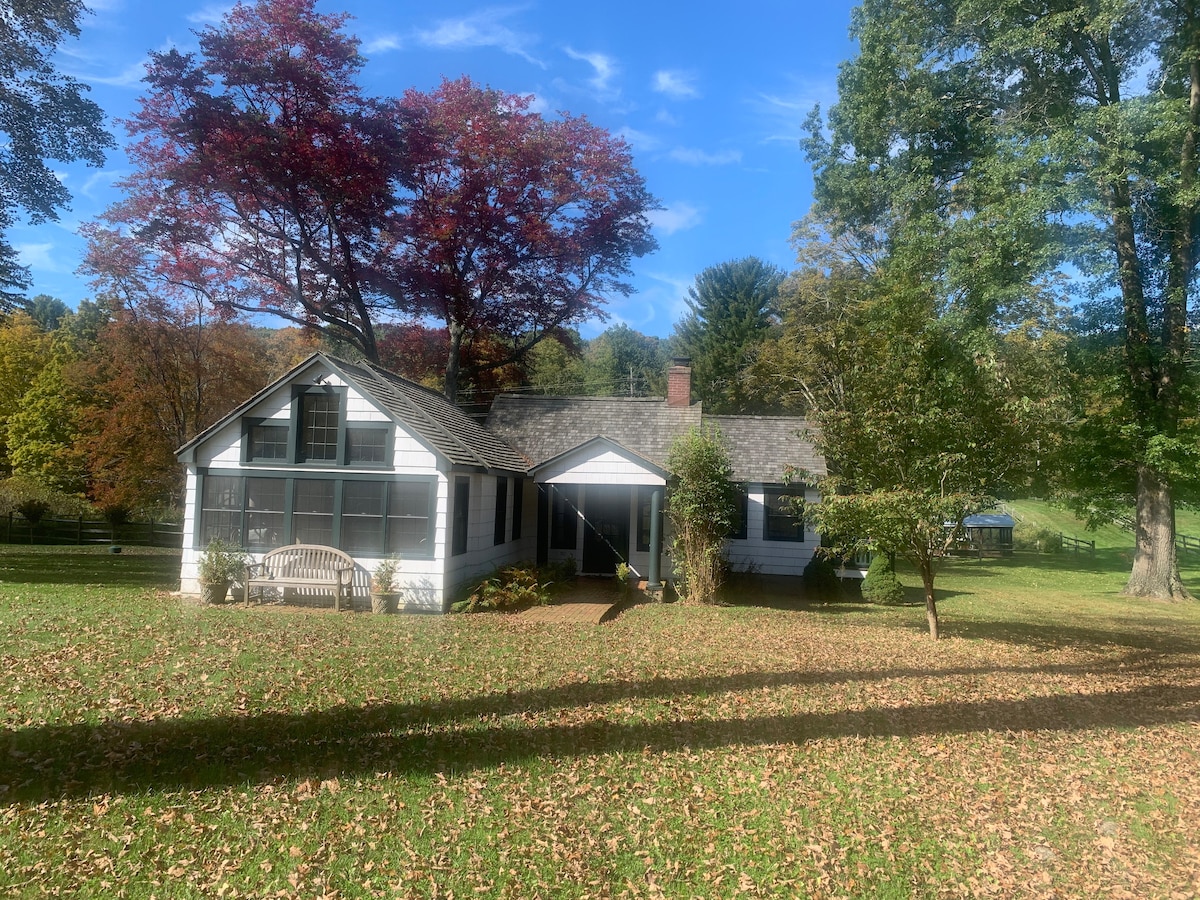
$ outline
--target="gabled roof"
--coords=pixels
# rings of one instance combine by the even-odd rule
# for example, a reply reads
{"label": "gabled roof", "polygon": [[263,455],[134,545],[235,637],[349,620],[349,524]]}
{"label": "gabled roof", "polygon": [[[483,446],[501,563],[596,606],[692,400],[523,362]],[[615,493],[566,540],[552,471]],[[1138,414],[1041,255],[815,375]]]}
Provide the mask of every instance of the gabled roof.
{"label": "gabled roof", "polygon": [[528,458],[535,469],[597,438],[604,438],[663,469],[672,443],[690,428],[710,423],[720,428],[728,447],[735,480],[747,482],[781,483],[788,467],[802,469],[817,477],[826,475],[825,461],[812,444],[812,426],[802,417],[772,416],[704,416],[699,402],[686,407],[670,407],[662,398],[561,397],[502,394],[496,398],[487,421],[487,427],[504,438]]}
{"label": "gabled roof", "polygon": [[577,453],[590,453],[597,449],[607,449],[612,451],[664,479],[668,477],[667,471],[659,465],[614,441],[606,437],[598,436],[590,439],[542,462],[530,469],[530,474],[537,478],[540,471],[552,466],[556,463]]}
{"label": "gabled roof", "polygon": [[371,363],[352,363],[332,357],[325,357],[331,365],[401,423],[410,428],[432,448],[455,465],[523,473],[528,470],[528,461],[502,439],[469,417],[440,393],[405,379]]}
{"label": "gabled roof", "polygon": [[187,462],[194,448],[220,429],[241,416],[265,397],[285,384],[298,380],[305,370],[322,363],[372,400],[400,425],[410,430],[433,451],[455,466],[519,473],[528,472],[528,462],[507,443],[467,416],[439,393],[404,379],[370,363],[354,363],[320,353],[315,353],[179,449],[176,455]]}
{"label": "gabled roof", "polygon": [[527,457],[535,467],[597,437],[605,437],[660,467],[665,467],[666,458],[673,441],[690,428],[701,424],[701,409],[699,403],[686,407],[671,407],[661,398],[577,397],[533,396],[501,394],[494,401],[487,420],[487,426]]}

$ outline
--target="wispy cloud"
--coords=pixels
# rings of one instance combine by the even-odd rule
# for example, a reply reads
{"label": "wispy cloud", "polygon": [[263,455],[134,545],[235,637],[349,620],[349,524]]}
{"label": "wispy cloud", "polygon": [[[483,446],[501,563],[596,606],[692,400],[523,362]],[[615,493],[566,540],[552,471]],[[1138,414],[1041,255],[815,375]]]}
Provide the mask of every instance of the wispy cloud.
{"label": "wispy cloud", "polygon": [[625,126],[618,131],[616,135],[626,141],[633,149],[648,152],[656,150],[661,146],[661,142],[658,138],[651,134],[637,130],[629,126]]}
{"label": "wispy cloud", "polygon": [[50,242],[42,243],[22,243],[14,244],[21,265],[30,269],[51,272],[62,272],[69,271],[69,267],[56,261],[52,254],[55,249],[55,244]]}
{"label": "wispy cloud", "polygon": [[575,60],[585,62],[593,69],[593,76],[586,82],[599,99],[610,99],[620,93],[611,86],[613,80],[619,72],[619,67],[613,58],[605,54],[597,52],[589,53],[578,51],[567,45],[563,50],[569,57]]}
{"label": "wispy cloud", "polygon": [[749,102],[762,122],[763,142],[785,142],[795,144],[802,138],[804,121],[813,107],[819,105],[826,110],[837,101],[837,88],[835,79],[814,80],[791,77],[783,91],[760,93]]}
{"label": "wispy cloud", "polygon": [[118,73],[110,75],[86,75],[86,81],[90,83],[126,88],[140,86],[146,75],[146,59],[144,58],[127,66]]}
{"label": "wispy cloud", "polygon": [[650,211],[647,215],[653,227],[668,236],[680,231],[696,227],[703,222],[702,213],[698,208],[688,203],[680,201],[669,205],[662,209]]}
{"label": "wispy cloud", "polygon": [[728,150],[711,153],[699,149],[679,147],[671,150],[668,155],[672,159],[689,165],[702,166],[728,165],[741,162],[743,153],[739,150]]}
{"label": "wispy cloud", "polygon": [[687,99],[698,98],[700,94],[696,86],[696,74],[678,70],[660,70],[655,72],[652,81],[652,89],[656,92],[661,93],[676,99]]}
{"label": "wispy cloud", "polygon": [[386,35],[380,35],[369,41],[365,41],[362,45],[362,51],[368,55],[397,51],[403,49],[405,45],[404,39],[391,33]]}
{"label": "wispy cloud", "polygon": [[188,21],[193,24],[200,25],[217,24],[233,9],[234,3],[211,3],[185,16]]}
{"label": "wispy cloud", "polygon": [[419,45],[434,49],[471,49],[483,47],[493,47],[510,54],[518,56],[544,69],[546,64],[534,56],[530,49],[538,42],[536,36],[516,31],[505,25],[504,21],[520,10],[513,8],[496,8],[484,10],[467,16],[440,20],[432,28],[416,30],[415,38]]}
{"label": "wispy cloud", "polygon": [[79,189],[79,193],[89,199],[96,200],[100,199],[97,190],[97,186],[102,189],[110,187],[116,180],[124,176],[125,172],[118,170],[102,170],[89,176]]}

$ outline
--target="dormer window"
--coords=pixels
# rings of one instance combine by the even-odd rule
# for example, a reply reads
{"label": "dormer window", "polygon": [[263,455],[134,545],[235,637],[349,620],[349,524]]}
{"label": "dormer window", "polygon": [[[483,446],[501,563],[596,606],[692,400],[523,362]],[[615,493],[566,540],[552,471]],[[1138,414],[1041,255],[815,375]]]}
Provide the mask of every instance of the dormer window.
{"label": "dormer window", "polygon": [[301,462],[338,462],[340,442],[341,395],[331,390],[322,390],[299,394],[300,411],[299,418],[301,429]]}

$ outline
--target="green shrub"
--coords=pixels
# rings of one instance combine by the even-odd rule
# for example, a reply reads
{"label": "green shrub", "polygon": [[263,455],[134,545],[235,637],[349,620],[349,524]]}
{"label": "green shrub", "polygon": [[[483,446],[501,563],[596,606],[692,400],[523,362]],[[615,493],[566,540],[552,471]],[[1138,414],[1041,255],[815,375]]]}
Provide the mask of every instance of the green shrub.
{"label": "green shrub", "polygon": [[466,599],[452,604],[451,611],[455,613],[472,613],[492,611],[510,612],[548,603],[552,598],[552,588],[556,582],[549,580],[542,581],[543,576],[536,567],[527,562],[501,568],[479,582]]}
{"label": "green shrub", "polygon": [[817,552],[803,569],[802,582],[806,599],[823,603],[835,602],[841,599],[841,587],[835,566],[829,558]]}
{"label": "green shrub", "polygon": [[897,578],[889,555],[885,553],[877,553],[873,559],[862,584],[862,597],[869,602],[882,605],[897,605],[904,602],[905,596],[903,587]]}
{"label": "green shrub", "polygon": [[732,468],[719,429],[713,428],[695,428],[675,439],[668,454],[667,467],[672,476],[668,487],[666,509],[673,531],[671,554],[674,565],[674,582],[682,600],[697,603],[714,603],[728,566],[724,556],[725,542],[737,519],[737,495],[732,480]]}
{"label": "green shrub", "polygon": [[1015,550],[1039,552],[1054,554],[1061,552],[1062,548],[1062,535],[1058,532],[1048,528],[1031,526],[1023,523],[1016,526],[1013,533],[1013,544]]}
{"label": "green shrub", "polygon": [[83,498],[57,490],[27,476],[13,476],[0,481],[0,515],[6,516],[14,511],[20,513],[22,506],[33,503],[44,505],[43,517],[74,518],[80,516],[86,517],[95,515],[96,511]]}

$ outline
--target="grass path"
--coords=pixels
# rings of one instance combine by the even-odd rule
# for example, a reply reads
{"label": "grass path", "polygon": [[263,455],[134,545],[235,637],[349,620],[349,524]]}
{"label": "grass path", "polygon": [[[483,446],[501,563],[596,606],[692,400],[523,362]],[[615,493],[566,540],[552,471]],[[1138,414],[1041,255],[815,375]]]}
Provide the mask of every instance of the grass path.
{"label": "grass path", "polygon": [[1122,598],[1119,547],[1083,564],[1066,558],[952,563],[939,580],[945,641],[929,642],[920,606],[884,609],[849,603],[812,607],[749,594],[734,607],[641,606],[599,627],[532,626],[507,617],[395,617],[188,605],[166,595],[176,558],[147,552],[120,556],[0,548],[0,710],[0,896],[251,897],[1194,897],[1200,883],[1200,604],[1160,605]]}

